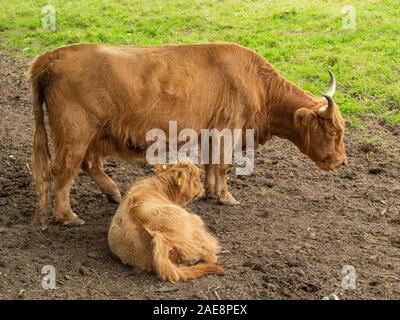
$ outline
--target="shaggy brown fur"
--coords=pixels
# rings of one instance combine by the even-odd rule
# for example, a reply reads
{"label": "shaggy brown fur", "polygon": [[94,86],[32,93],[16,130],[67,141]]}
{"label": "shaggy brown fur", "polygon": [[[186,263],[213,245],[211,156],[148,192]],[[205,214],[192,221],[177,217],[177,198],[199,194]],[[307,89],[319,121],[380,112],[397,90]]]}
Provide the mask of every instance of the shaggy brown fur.
{"label": "shaggy brown fur", "polygon": [[[327,119],[318,116],[318,109],[328,103],[324,98],[317,99],[280,76],[264,59],[253,51],[235,44],[174,45],[164,46],[112,46],[81,44],[63,47],[37,57],[30,68],[36,128],[33,144],[33,172],[39,200],[35,220],[45,224],[51,177],[54,183],[55,201],[54,215],[65,224],[78,225],[82,223],[71,209],[69,197],[71,187],[80,167],[95,181],[111,201],[119,202],[121,197],[117,186],[104,172],[102,165],[104,157],[117,157],[127,160],[143,156],[148,145],[144,138],[150,129],[159,128],[168,134],[168,121],[177,120],[179,130],[190,127],[198,132],[202,129],[254,129],[256,134],[255,145],[263,144],[274,135],[291,141],[323,170],[330,170],[340,166],[346,159],[343,141],[343,122],[338,109]],[[236,203],[227,188],[226,174],[230,165],[205,165],[205,188],[208,196],[217,196],[221,202],[231,204]],[[46,130],[44,124],[43,104],[46,106],[54,152],[51,166]],[[221,151],[222,164],[224,156]]]}
{"label": "shaggy brown fur", "polygon": [[158,165],[157,176],[142,181],[134,185],[123,200],[112,221],[108,237],[111,250],[123,263],[138,267],[149,272],[155,272],[161,280],[173,282],[192,279],[224,271],[221,267],[216,264],[219,247],[216,239],[207,232],[202,220],[197,215],[187,212],[183,207],[194,198],[200,196],[204,191],[201,181],[201,170],[189,162],[188,164],[166,165],[164,170]]}

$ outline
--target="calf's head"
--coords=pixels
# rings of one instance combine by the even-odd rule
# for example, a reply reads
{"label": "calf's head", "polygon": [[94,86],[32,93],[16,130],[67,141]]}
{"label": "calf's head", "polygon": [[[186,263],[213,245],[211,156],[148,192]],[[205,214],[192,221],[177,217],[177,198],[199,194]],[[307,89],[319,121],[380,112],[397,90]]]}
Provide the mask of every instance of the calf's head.
{"label": "calf's head", "polygon": [[336,169],[346,164],[347,160],[344,144],[344,121],[333,99],[333,95],[336,88],[336,82],[332,73],[330,72],[331,81],[329,90],[324,96],[325,100],[313,109],[301,108],[296,111],[294,117],[294,123],[298,133],[298,138],[296,144],[300,151],[309,156],[321,170],[327,171]]}
{"label": "calf's head", "polygon": [[203,171],[196,166],[189,160],[184,163],[180,162],[173,164],[158,164],[154,166],[154,170],[159,178],[168,189],[172,200],[181,205],[184,206],[190,201],[203,195],[204,193],[204,187],[202,181]]}

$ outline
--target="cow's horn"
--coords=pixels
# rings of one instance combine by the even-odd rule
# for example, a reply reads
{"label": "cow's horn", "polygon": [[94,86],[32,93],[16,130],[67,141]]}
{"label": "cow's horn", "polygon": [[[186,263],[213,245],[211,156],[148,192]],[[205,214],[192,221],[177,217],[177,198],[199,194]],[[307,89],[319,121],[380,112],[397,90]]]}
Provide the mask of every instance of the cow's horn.
{"label": "cow's horn", "polygon": [[336,81],[334,76],[332,72],[330,71],[329,70],[330,79],[330,83],[328,91],[323,95],[326,99],[328,102],[328,106],[326,107],[320,107],[322,108],[318,110],[318,115],[326,119],[331,117],[335,106],[334,105],[333,96],[336,90]]}
{"label": "cow's horn", "polygon": [[334,104],[332,97],[328,95],[324,95],[328,102],[328,106],[324,107],[326,106],[321,107],[318,111],[318,115],[322,118],[327,119],[331,118],[333,113],[334,107],[335,107]]}
{"label": "cow's horn", "polygon": [[336,80],[332,72],[330,71],[328,71],[330,76],[330,82],[328,91],[326,92],[324,96],[328,96],[333,97],[334,93],[335,95],[336,87]]}

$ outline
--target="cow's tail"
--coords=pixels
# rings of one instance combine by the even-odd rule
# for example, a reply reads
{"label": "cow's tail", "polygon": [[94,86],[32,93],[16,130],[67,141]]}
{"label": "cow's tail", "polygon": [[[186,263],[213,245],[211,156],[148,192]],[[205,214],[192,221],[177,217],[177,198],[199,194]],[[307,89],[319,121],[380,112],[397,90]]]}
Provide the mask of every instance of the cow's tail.
{"label": "cow's tail", "polygon": [[49,202],[51,179],[51,174],[50,163],[51,159],[44,117],[44,110],[43,105],[45,101],[45,92],[48,85],[51,73],[49,63],[49,58],[47,54],[39,56],[30,67],[30,79],[32,87],[33,101],[33,107],[35,122],[35,131],[33,140],[32,161],[32,167],[33,177],[36,188],[38,199],[37,208],[34,216],[32,222],[37,223],[46,224],[47,220],[47,209]]}
{"label": "cow's tail", "polygon": [[162,233],[149,231],[152,236],[154,268],[159,278],[165,281],[174,282],[183,280],[184,281],[201,277],[213,274],[222,273],[224,268],[214,263],[201,263],[190,266],[179,266],[173,263],[170,258],[169,255],[171,248]]}

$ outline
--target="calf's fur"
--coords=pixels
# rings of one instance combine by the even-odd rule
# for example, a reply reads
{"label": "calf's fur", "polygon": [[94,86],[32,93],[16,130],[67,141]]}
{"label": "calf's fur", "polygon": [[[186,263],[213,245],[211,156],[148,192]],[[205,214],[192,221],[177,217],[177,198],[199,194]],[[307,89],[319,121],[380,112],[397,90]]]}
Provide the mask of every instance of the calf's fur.
{"label": "calf's fur", "polygon": [[222,272],[223,268],[216,264],[219,247],[217,240],[207,232],[203,222],[199,216],[188,212],[183,208],[192,199],[202,194],[204,190],[200,179],[201,171],[192,163],[186,164],[168,165],[164,171],[160,165],[157,176],[140,181],[130,189],[113,217],[108,236],[109,246],[114,254],[124,263],[147,271],[156,273],[161,280],[172,282],[191,279]]}

